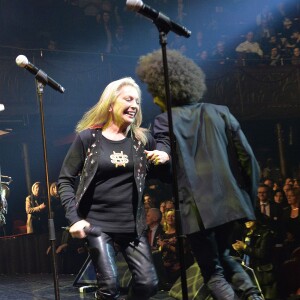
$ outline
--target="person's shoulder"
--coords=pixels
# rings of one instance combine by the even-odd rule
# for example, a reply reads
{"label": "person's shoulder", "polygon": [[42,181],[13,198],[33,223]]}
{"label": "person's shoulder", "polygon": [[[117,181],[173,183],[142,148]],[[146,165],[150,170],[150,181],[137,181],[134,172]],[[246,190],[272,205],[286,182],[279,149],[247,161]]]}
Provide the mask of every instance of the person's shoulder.
{"label": "person's shoulder", "polygon": [[202,103],[202,109],[209,111],[209,110],[213,110],[219,112],[229,112],[229,108],[227,106],[223,105],[216,104],[210,103]]}

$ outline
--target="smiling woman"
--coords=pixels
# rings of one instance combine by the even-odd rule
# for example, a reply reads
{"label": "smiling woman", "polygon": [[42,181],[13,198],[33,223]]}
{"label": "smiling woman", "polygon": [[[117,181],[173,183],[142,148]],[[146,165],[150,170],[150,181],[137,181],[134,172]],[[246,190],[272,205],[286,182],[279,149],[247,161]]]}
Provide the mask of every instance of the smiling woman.
{"label": "smiling woman", "polygon": [[[105,89],[96,105],[89,110],[77,124],[77,135],[64,161],[58,181],[59,192],[62,204],[66,211],[66,216],[70,223],[70,234],[76,238],[87,238],[89,251],[97,277],[97,282],[101,289],[97,290],[95,295],[97,299],[116,299],[119,295],[117,269],[115,254],[118,249],[124,256],[135,279],[131,287],[130,294],[135,299],[148,299],[156,293],[158,281],[152,260],[151,250],[145,232],[147,228],[143,203],[143,192],[147,173],[157,164],[166,162],[169,158],[165,152],[156,150],[154,139],[146,129],[140,127],[142,120],[142,114],[140,105],[141,97],[141,92],[139,87],[132,78],[127,77],[111,82]],[[86,234],[96,228],[101,232],[100,236]],[[74,187],[76,178],[80,174],[80,182],[76,192]]]}

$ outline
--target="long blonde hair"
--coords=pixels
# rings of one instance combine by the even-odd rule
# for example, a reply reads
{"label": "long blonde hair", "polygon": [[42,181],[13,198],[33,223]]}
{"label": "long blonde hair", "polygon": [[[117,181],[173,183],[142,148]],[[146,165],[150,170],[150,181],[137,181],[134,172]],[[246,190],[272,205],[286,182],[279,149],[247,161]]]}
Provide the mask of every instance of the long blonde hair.
{"label": "long blonde hair", "polygon": [[[116,100],[120,93],[121,88],[125,86],[131,86],[135,88],[138,93],[140,101],[141,99],[141,92],[140,88],[134,80],[130,77],[126,77],[121,79],[114,81],[108,84],[104,90],[98,102],[88,111],[84,114],[82,118],[77,124],[76,128],[76,132],[78,133],[86,129],[91,128],[97,126],[103,126],[108,121],[109,117],[109,111],[110,107]],[[149,130],[140,127],[142,120],[142,113],[140,108],[136,115],[134,122],[130,125],[134,136],[144,144],[148,143],[147,142],[147,137],[145,133]]]}

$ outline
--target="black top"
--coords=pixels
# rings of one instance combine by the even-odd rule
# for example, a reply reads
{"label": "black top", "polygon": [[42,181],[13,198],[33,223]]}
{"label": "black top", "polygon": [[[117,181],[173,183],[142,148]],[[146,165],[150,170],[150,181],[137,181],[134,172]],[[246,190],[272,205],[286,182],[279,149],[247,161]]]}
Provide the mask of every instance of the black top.
{"label": "black top", "polygon": [[134,169],[132,150],[132,138],[126,138],[120,141],[112,141],[101,135],[100,146],[98,160],[98,167],[93,186],[91,205],[87,215],[86,220],[95,226],[99,226],[103,232],[135,232],[134,212],[137,204],[137,194],[134,187]]}

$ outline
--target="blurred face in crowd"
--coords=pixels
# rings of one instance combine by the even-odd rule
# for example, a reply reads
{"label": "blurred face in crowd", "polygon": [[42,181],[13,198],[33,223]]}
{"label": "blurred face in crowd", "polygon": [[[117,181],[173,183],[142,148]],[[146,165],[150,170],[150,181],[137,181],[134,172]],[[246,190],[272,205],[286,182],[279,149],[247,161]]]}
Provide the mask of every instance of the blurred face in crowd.
{"label": "blurred face in crowd", "polygon": [[165,211],[173,210],[174,208],[174,203],[171,201],[167,201],[165,207]]}
{"label": "blurred face in crowd", "polygon": [[283,192],[279,191],[277,191],[274,196],[274,201],[277,203],[282,203],[283,199]]}
{"label": "blurred face in crowd", "polygon": [[245,225],[247,229],[250,229],[254,227],[255,223],[255,221],[249,221],[245,222]]}
{"label": "blurred face in crowd", "polygon": [[175,223],[175,211],[173,210],[171,210],[167,212],[166,216],[166,220],[167,224],[172,225]]}
{"label": "blurred face in crowd", "polygon": [[248,32],[246,36],[246,40],[250,42],[254,41],[253,40],[254,35],[253,32]]}
{"label": "blurred face in crowd", "polygon": [[271,55],[272,57],[276,57],[278,54],[277,48],[272,48],[271,51]]}
{"label": "blurred face in crowd", "polygon": [[273,188],[273,184],[272,180],[268,179],[264,181],[264,184],[268,186],[272,189]]}
{"label": "blurred face in crowd", "polygon": [[299,57],[300,55],[300,49],[299,48],[295,48],[293,51],[294,56]]}
{"label": "blurred face in crowd", "polygon": [[260,202],[268,202],[268,188],[266,187],[259,187],[258,189],[258,193],[257,195]]}
{"label": "blurred face in crowd", "polygon": [[286,184],[283,186],[283,190],[286,195],[287,195],[287,192],[291,190],[292,186],[290,184]]}
{"label": "blurred face in crowd", "polygon": [[297,196],[293,190],[289,190],[287,193],[287,200],[289,205],[299,205],[299,200]]}
{"label": "blurred face in crowd", "polygon": [[161,203],[160,206],[160,210],[163,215],[164,211],[165,213],[166,203],[165,201]]}
{"label": "blurred face in crowd", "polygon": [[32,192],[34,196],[38,196],[39,194],[40,187],[37,183],[36,186],[35,184],[32,190]]}
{"label": "blurred face in crowd", "polygon": [[149,209],[146,215],[146,222],[148,226],[150,226],[158,223],[158,218],[157,214],[153,209]]}

